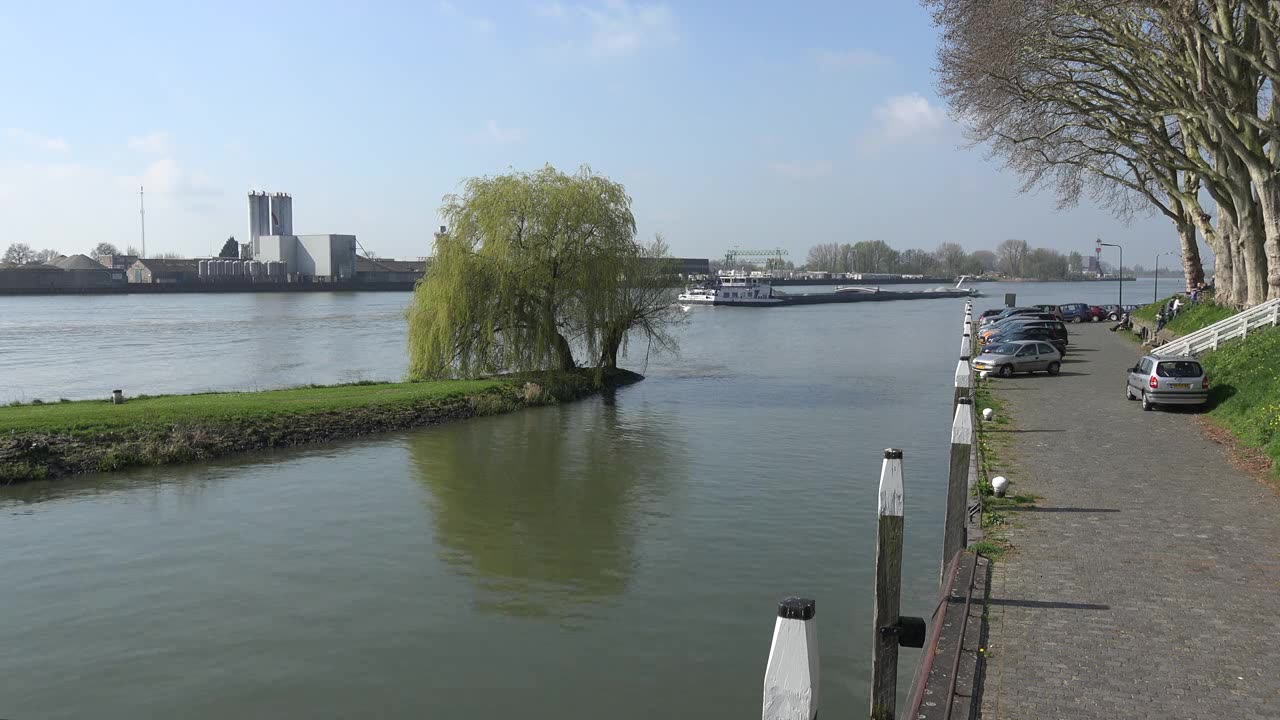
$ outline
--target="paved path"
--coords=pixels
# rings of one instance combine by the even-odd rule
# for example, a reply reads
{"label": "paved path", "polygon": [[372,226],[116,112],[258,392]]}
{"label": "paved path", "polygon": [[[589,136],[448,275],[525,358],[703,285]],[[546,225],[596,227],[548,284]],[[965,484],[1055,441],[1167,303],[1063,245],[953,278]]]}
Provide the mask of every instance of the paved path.
{"label": "paved path", "polygon": [[1123,397],[1124,368],[1132,364],[1137,346],[1097,325],[1073,326],[1072,345],[1081,351],[1069,356],[1060,377],[1020,376],[995,383],[1017,426],[1008,454],[1020,470],[1013,477],[1015,491],[1040,495],[1037,511],[1010,512],[1016,526],[1008,533],[1017,550],[994,567],[989,653],[981,717],[1002,720],[1065,718],[1195,718],[1280,719],[1280,499],[1276,492],[1230,466],[1221,447],[1205,438],[1193,413],[1158,410],[1146,413]]}

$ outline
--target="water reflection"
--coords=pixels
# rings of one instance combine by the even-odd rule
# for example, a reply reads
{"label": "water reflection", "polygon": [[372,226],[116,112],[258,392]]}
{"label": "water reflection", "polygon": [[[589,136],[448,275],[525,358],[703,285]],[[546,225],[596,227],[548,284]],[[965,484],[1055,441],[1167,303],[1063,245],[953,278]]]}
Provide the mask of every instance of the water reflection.
{"label": "water reflection", "polygon": [[429,490],[435,537],[443,560],[473,578],[480,590],[479,607],[509,615],[575,617],[586,613],[588,607],[623,594],[638,564],[635,545],[640,524],[668,514],[662,505],[679,481],[681,450],[658,422],[644,419],[644,408],[633,408],[623,419],[613,398],[521,412],[443,427],[411,437],[408,444],[418,478]]}

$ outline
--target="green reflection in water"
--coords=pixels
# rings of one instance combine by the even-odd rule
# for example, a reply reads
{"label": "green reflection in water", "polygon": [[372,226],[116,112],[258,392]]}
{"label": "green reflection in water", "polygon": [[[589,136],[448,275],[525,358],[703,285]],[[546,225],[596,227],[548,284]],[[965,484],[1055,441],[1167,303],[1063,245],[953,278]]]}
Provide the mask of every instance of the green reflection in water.
{"label": "green reflection in water", "polygon": [[628,420],[622,420],[613,399],[531,410],[436,428],[410,438],[410,452],[420,481],[430,492],[436,539],[444,561],[474,578],[480,590],[480,608],[511,615],[574,617],[592,606],[622,594],[636,566],[635,545],[640,523],[666,514],[660,503],[665,501],[680,466],[678,450],[656,420],[631,410]]}

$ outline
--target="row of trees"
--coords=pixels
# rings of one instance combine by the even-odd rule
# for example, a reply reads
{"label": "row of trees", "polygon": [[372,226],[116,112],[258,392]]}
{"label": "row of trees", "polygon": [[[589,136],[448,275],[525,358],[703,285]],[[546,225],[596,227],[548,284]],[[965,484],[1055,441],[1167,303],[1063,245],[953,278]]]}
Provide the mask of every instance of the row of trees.
{"label": "row of trees", "polygon": [[1066,279],[1080,268],[1082,259],[1079,253],[1073,252],[1066,256],[1048,248],[1031,248],[1026,241],[1011,239],[1001,243],[995,252],[982,250],[970,253],[956,243],[942,243],[934,252],[920,249],[896,250],[882,240],[864,241],[851,244],[828,243],[813,246],[808,253],[806,269],[834,272],[893,273],[941,276],[978,275],[997,272],[1013,277],[1049,280]]}
{"label": "row of trees", "polygon": [[47,263],[62,255],[59,251],[51,249],[35,250],[29,245],[25,243],[12,243],[6,250],[1,259],[4,263],[19,264]]}
{"label": "row of trees", "polygon": [[450,230],[436,237],[434,259],[409,308],[410,374],[415,377],[467,377],[496,372],[580,367],[615,368],[630,339],[642,338],[661,351],[676,347],[669,329],[683,317],[676,305],[667,249],[660,236],[648,244],[637,243],[630,199],[622,186],[583,167],[571,176],[548,166],[537,172],[473,178],[465,183],[463,193],[446,197],[441,212]]}
{"label": "row of trees", "polygon": [[1204,280],[1196,231],[1214,253],[1217,296],[1238,304],[1254,304],[1280,295],[1280,6],[1276,0],[1177,0],[1164,2],[1124,0],[923,0],[940,29],[939,65],[940,89],[974,141],[986,144],[1023,178],[1026,188],[1053,186],[1063,207],[1089,196],[1124,217],[1136,212],[1160,212],[1172,222],[1179,238],[1184,272],[1189,285]]}
{"label": "row of trees", "polygon": [[[11,243],[0,260],[6,263],[22,265],[27,264],[40,264],[49,263],[64,254],[54,249],[35,250],[27,243]],[[141,255],[134,246],[128,246],[123,253],[114,244],[103,242],[98,244],[86,254],[95,260],[102,256],[115,255]],[[239,257],[239,247],[233,237],[228,239],[219,257]],[[166,259],[179,259],[183,256],[174,252],[165,252],[154,256]],[[228,254],[230,246],[234,246],[233,254]]]}

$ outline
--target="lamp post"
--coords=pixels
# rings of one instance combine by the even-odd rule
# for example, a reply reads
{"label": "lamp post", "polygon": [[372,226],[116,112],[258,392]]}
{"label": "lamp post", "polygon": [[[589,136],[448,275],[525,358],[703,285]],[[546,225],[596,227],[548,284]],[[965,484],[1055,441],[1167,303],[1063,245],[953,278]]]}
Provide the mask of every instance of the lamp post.
{"label": "lamp post", "polygon": [[1117,274],[1119,286],[1119,298],[1118,305],[1123,307],[1123,249],[1121,245],[1112,243],[1105,243],[1099,239],[1096,241],[1098,246],[1116,247],[1119,251],[1120,259],[1119,257],[1120,266]]}
{"label": "lamp post", "polygon": [[1158,265],[1159,257],[1167,255],[1174,255],[1178,253],[1172,251],[1168,251],[1166,252],[1158,253],[1155,257],[1155,282],[1153,290],[1153,303],[1158,302]]}

